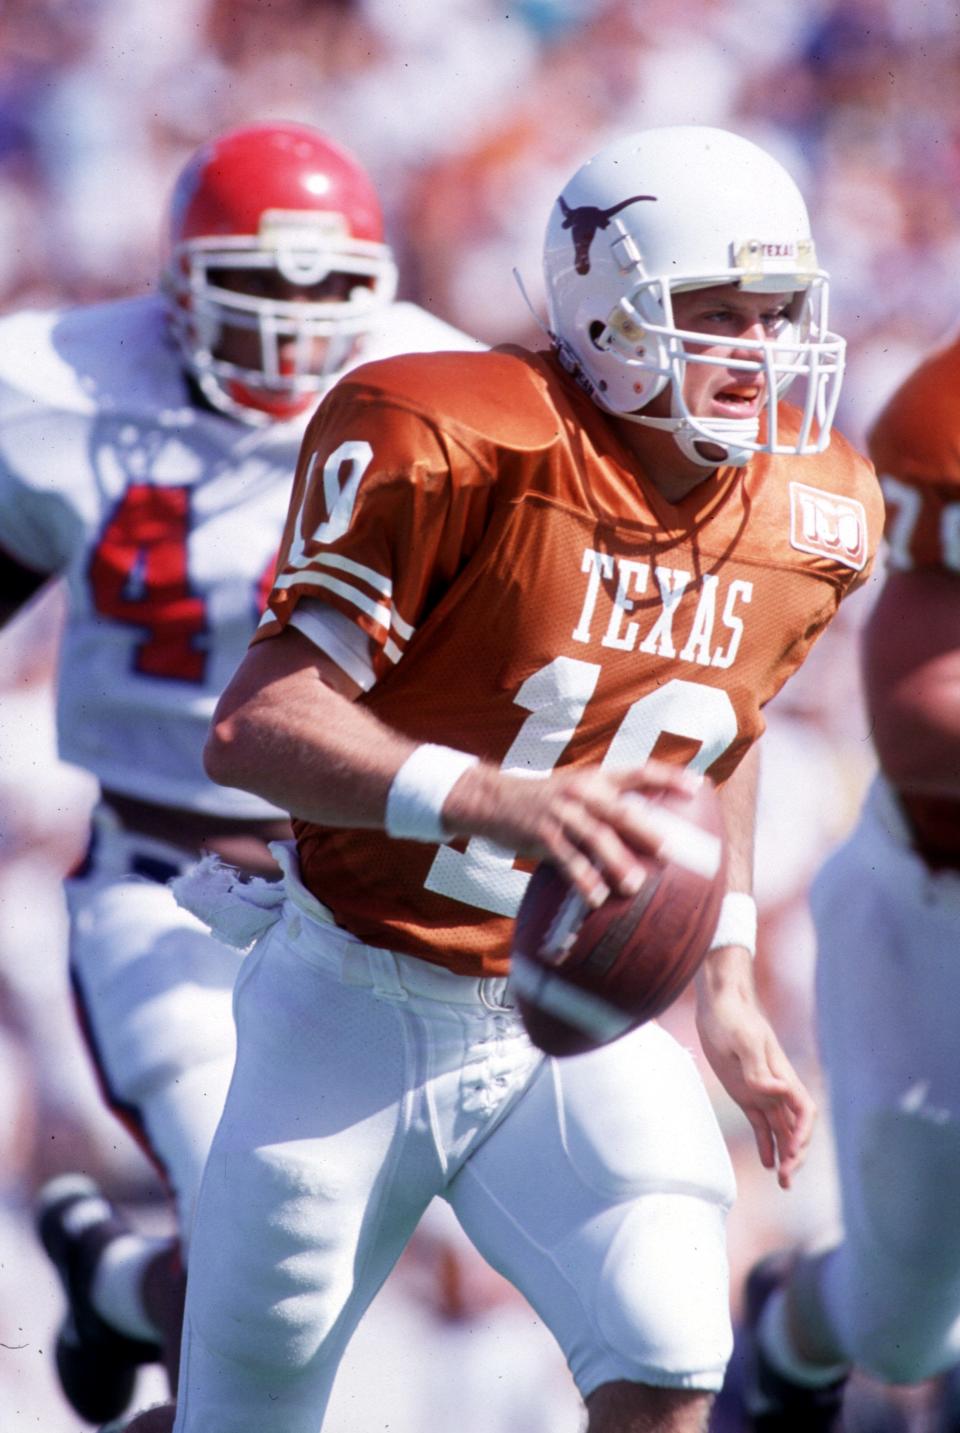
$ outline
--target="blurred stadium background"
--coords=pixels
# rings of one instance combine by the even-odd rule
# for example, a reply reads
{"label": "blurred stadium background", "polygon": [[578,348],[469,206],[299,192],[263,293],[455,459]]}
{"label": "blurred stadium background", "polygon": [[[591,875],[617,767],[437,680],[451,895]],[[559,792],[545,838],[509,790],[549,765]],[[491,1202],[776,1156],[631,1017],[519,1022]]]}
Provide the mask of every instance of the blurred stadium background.
{"label": "blurred stadium background", "polygon": [[[401,293],[488,342],[537,342],[539,334],[511,276],[515,265],[539,308],[541,238],[549,207],[568,173],[613,135],[649,125],[694,121],[734,128],[772,149],[794,173],[809,199],[821,258],[833,276],[833,323],[851,342],[840,426],[855,441],[918,355],[952,326],[960,304],[960,23],[951,0],[499,0],[138,0],[0,0],[0,307],[57,305],[132,294],[155,284],[171,179],[189,152],[215,131],[256,119],[285,118],[314,123],[356,152],[379,186],[402,275]],[[52,1341],[60,1304],[52,1273],[33,1245],[29,1202],[44,1177],[74,1167],[95,1173],[150,1226],[168,1219],[154,1174],[100,1103],[70,1011],[58,880],[80,849],[91,783],[54,759],[50,689],[60,615],[56,592],[0,640],[0,1419],[4,1430],[76,1433],[52,1372]],[[330,1420],[331,1433],[378,1428],[494,1433],[575,1433],[579,1416],[565,1375],[532,1314],[467,1258],[439,1214],[429,1224],[353,1349]],[[766,746],[758,882],[762,913],[761,984],[790,1054],[816,1086],[810,1002],[813,947],[804,898],[811,873],[851,821],[872,764],[857,687],[856,635],[870,592],[854,600],[772,712]],[[828,1226],[836,1214],[831,1163],[823,1133],[796,1190],[784,1196],[755,1161],[747,1125],[716,1096],[742,1185],[730,1232],[735,1307],[745,1266],[762,1250]],[[689,1005],[672,1012],[671,1027],[695,1046]],[[146,1374],[140,1402],[161,1395],[162,1383]],[[910,1416],[922,1427],[922,1397]]]}

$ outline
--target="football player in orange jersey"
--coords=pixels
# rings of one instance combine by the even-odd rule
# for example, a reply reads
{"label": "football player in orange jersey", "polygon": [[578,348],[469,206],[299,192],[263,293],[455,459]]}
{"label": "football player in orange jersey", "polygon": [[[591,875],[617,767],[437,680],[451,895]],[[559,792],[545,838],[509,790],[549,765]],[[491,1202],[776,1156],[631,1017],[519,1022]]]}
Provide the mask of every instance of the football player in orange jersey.
{"label": "football player in orange jersey", "polygon": [[[591,1433],[701,1433],[730,1350],[724,1222],[734,1191],[729,1157],[691,1057],[654,1023],[573,1060],[546,1060],[525,1037],[507,983],[511,925],[533,860],[551,858],[591,903],[638,887],[637,853],[666,850],[651,793],[688,790],[701,775],[720,783],[732,848],[729,897],[698,985],[698,1027],[707,1058],[754,1128],[760,1157],[788,1187],[809,1139],[814,1109],[757,1002],[750,968],[752,829],[761,712],[872,565],[882,503],[870,466],[830,431],[843,364],[843,341],[827,330],[827,292],[801,195],[780,165],[747,140],[708,127],[641,132],[608,146],[569,180],[551,213],[544,250],[552,349],[387,359],[345,377],[319,408],[304,439],[276,582],[257,638],[220,701],[205,753],[209,775],[291,811],[296,844],[273,846],[285,871],[285,901],[258,909],[258,892],[215,867],[180,894],[240,945],[261,930],[235,988],[238,1063],[198,1198],[175,1433],[317,1433],[344,1346],[433,1195],[444,1197],[479,1250],[522,1291],[561,1345],[587,1406]],[[799,409],[779,401],[795,378],[804,386]]]}
{"label": "football player in orange jersey", "polygon": [[[887,574],[863,633],[863,679],[878,769],[854,831],[821,868],[811,891],[818,941],[817,1003],[820,1046],[829,1088],[842,1203],[843,1240],[808,1251],[770,1255],[748,1277],[748,1382],[744,1391],[752,1430],[840,1428],[844,1386],[853,1364],[890,1384],[918,1383],[960,1362],[960,1062],[956,1016],[960,987],[960,533],[960,346],[956,339],[927,358],[890,399],[870,430],[869,443],[886,499]],[[936,1433],[960,1433],[960,1403],[942,1408]]]}

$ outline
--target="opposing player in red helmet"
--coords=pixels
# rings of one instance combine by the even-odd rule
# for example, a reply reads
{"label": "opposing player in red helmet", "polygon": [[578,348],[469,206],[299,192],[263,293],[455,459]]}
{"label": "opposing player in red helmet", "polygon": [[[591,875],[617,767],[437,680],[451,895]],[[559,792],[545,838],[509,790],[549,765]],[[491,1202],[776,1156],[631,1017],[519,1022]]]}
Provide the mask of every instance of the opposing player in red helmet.
{"label": "opposing player in red helmet", "polygon": [[234,131],[202,147],[182,170],[172,198],[170,232],[171,251],[163,283],[172,300],[173,326],[186,366],[212,405],[250,423],[286,418],[305,410],[354,356],[396,294],[396,268],[384,238],[380,204],[371,180],[349,154],[305,125],[258,125]]}
{"label": "opposing player in red helmet", "polygon": [[[170,1184],[186,1246],[200,1173],[232,1069],[234,1045],[230,998],[239,959],[177,907],[165,883],[206,851],[219,851],[250,874],[276,873],[266,842],[288,831],[285,814],[262,800],[229,793],[205,777],[200,752],[217,696],[245,648],[269,589],[303,429],[320,395],[355,362],[409,350],[478,346],[412,304],[393,303],[396,276],[373,184],[355,159],[316,131],[301,124],[268,123],[235,130],[205,145],[187,162],[174,191],[163,292],[68,312],[20,313],[0,323],[0,576],[6,617],[55,576],[64,579],[70,595],[58,691],[60,752],[98,777],[102,789],[86,858],[66,885],[71,917],[71,974],[96,1063],[109,1098],[133,1123]],[[157,1358],[164,1338],[178,1342],[177,1273],[169,1243],[138,1238],[88,1179],[67,1175],[41,1193],[39,1233],[64,1282],[69,1306],[56,1349],[61,1382],[74,1409],[91,1422],[113,1418],[128,1406],[137,1363]]]}

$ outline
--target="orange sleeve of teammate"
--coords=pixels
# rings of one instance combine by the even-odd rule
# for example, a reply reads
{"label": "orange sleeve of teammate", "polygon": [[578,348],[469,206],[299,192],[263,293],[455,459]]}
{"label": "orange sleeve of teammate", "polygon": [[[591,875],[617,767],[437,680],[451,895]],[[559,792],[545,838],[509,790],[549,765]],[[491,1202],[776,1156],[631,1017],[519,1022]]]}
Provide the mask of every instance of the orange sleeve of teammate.
{"label": "orange sleeve of teammate", "polygon": [[881,480],[887,510],[885,533],[891,570],[945,568],[960,571],[960,342],[954,342],[928,356],[895,392],[873,424],[869,434],[869,450]]}
{"label": "orange sleeve of teammate", "polygon": [[874,742],[884,774],[902,791],[960,799],[960,577],[948,571],[925,569],[890,573],[868,620],[864,635],[864,680]]}

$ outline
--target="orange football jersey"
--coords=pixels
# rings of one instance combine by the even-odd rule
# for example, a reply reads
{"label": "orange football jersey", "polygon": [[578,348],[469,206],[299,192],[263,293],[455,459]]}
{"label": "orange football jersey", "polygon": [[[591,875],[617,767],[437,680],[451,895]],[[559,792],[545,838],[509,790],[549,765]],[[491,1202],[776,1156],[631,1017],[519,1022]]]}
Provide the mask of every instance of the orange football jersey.
{"label": "orange football jersey", "polygon": [[929,355],[898,389],[877,418],[868,436],[869,450],[879,476],[887,506],[886,529],[889,565],[897,570],[938,567],[960,573],[960,339]]}
{"label": "orange football jersey", "polygon": [[[413,355],[364,366],[339,383],[318,410],[305,437],[275,586],[257,640],[278,632],[303,598],[322,599],[367,634],[375,680],[359,699],[386,723],[416,739],[464,749],[514,772],[536,777],[566,763],[640,764],[654,752],[725,780],[763,728],[761,709],[802,661],[845,595],[867,577],[881,526],[881,500],[871,468],[840,438],[818,459],[757,457],[746,469],[719,469],[676,505],[667,503],[617,438],[614,427],[548,355],[505,349],[474,355]],[[465,974],[504,974],[511,926],[530,869],[510,851],[479,837],[438,846],[389,839],[377,831],[335,829],[294,822],[304,882],[342,925],[369,943],[424,957]]]}

